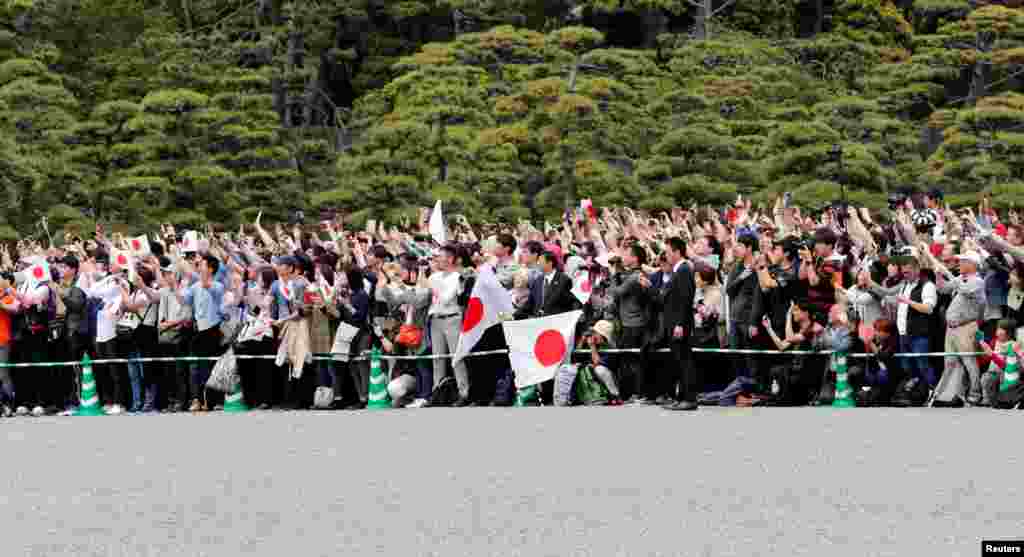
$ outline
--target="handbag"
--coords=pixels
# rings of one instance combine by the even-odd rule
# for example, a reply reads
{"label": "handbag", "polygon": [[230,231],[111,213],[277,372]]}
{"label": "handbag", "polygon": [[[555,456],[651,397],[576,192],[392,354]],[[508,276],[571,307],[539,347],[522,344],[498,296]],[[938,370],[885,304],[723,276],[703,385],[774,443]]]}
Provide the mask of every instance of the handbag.
{"label": "handbag", "polygon": [[228,346],[233,344],[238,337],[241,330],[242,321],[238,319],[232,319],[230,320],[223,320],[220,325],[221,337],[221,346]]}
{"label": "handbag", "polygon": [[233,393],[238,386],[239,382],[239,377],[237,371],[237,360],[233,348],[229,348],[217,361],[212,369],[210,377],[206,384],[207,388],[228,394]]}
{"label": "handbag", "polygon": [[413,319],[413,308],[411,304],[406,307],[406,322],[400,326],[396,341],[400,345],[410,348],[416,348],[420,346],[423,338],[423,329],[412,323]]}
{"label": "handbag", "polygon": [[326,386],[322,386],[317,388],[314,394],[314,407],[318,409],[328,409],[332,408],[334,401],[334,388]]}

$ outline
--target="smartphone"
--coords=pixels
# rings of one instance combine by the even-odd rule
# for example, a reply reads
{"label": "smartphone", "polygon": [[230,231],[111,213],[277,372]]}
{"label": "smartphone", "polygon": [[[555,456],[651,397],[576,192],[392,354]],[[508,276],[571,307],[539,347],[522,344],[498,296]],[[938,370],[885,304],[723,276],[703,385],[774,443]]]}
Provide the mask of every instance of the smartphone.
{"label": "smartphone", "polygon": [[787,209],[791,207],[792,197],[792,193],[788,191],[786,193],[785,191],[783,202],[784,200],[784,208]]}

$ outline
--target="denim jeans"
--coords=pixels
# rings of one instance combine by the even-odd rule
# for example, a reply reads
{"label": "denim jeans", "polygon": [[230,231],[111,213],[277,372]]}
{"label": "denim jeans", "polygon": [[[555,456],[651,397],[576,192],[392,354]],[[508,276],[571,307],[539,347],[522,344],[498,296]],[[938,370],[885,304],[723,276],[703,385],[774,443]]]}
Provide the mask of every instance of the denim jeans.
{"label": "denim jeans", "polygon": [[[907,372],[907,376],[913,376],[925,381],[933,389],[937,383],[937,378],[929,363],[929,358],[925,357],[901,358],[904,363],[904,367]],[[917,354],[929,352],[929,337],[925,336],[915,336],[901,335],[899,338],[899,348],[901,353],[912,353]]]}
{"label": "denim jeans", "polygon": [[132,402],[131,411],[138,411],[142,409],[143,401],[143,392],[144,374],[143,363],[134,360],[142,357],[141,352],[136,349],[131,351],[128,355],[129,361],[127,365],[132,395]]}

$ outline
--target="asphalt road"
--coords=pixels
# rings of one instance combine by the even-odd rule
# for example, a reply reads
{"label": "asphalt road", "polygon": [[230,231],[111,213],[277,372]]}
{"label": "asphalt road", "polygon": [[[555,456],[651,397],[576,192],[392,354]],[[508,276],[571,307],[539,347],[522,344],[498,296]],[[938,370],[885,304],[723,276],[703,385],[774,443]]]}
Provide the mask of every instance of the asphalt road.
{"label": "asphalt road", "polygon": [[1019,430],[1024,414],[980,409],[704,409],[689,415],[647,407],[614,408],[434,409],[387,411],[130,416],[87,418],[21,418],[0,420],[0,556],[265,556],[286,557],[370,555],[506,556],[673,555],[853,555],[980,555],[980,540],[1024,538]]}

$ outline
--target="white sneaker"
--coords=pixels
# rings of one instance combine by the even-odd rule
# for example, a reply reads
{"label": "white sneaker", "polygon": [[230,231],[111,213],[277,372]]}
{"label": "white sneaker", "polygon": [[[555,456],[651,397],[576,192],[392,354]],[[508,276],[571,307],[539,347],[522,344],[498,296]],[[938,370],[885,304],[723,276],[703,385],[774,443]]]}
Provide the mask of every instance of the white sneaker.
{"label": "white sneaker", "polygon": [[108,404],[104,405],[103,405],[102,409],[104,413],[110,413],[111,409],[112,409],[112,405]]}
{"label": "white sneaker", "polygon": [[124,410],[122,406],[118,404],[116,404],[111,406],[109,411],[105,412],[108,414],[113,415],[117,415],[122,414]]}
{"label": "white sneaker", "polygon": [[77,409],[73,408],[68,408],[60,413],[59,415],[63,417],[66,417],[73,416],[77,413]]}
{"label": "white sneaker", "polygon": [[6,405],[3,405],[0,409],[0,416],[6,418],[10,417],[14,415],[14,413],[10,407]]}
{"label": "white sneaker", "polygon": [[32,415],[36,417],[40,417],[44,415],[45,415],[45,410],[40,406],[35,406],[32,410]]}
{"label": "white sneaker", "polygon": [[30,413],[29,412],[28,408],[24,406],[19,406],[16,410],[16,415],[19,416],[26,416]]}
{"label": "white sneaker", "polygon": [[428,401],[426,399],[418,398],[409,404],[404,407],[407,408],[423,408],[428,405]]}

